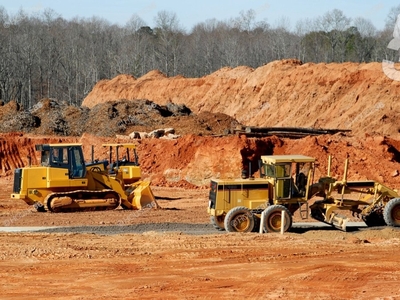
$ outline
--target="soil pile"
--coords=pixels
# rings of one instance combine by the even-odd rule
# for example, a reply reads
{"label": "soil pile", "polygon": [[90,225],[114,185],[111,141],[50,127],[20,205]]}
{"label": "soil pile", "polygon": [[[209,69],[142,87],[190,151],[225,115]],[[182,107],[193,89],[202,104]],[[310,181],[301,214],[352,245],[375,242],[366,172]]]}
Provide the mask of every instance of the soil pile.
{"label": "soil pile", "polygon": [[400,111],[400,82],[394,81],[384,75],[381,63],[356,64],[358,63],[304,64],[296,60],[285,60],[272,62],[255,70],[248,67],[224,68],[201,78],[167,77],[157,71],[153,71],[138,79],[131,76],[121,75],[109,80],[100,80],[83,102],[83,106],[92,107],[101,102],[122,99],[148,99],[162,106],[170,102],[183,104],[190,108],[195,114],[206,111],[227,114],[247,126],[286,126],[351,129],[354,135],[362,137],[367,133],[390,136],[394,138],[400,138],[396,117]]}
{"label": "soil pile", "polygon": [[6,133],[17,132],[22,132],[39,135],[80,136],[85,133],[98,136],[111,137],[118,135],[128,135],[134,131],[147,132],[162,128],[174,128],[177,135],[195,134],[200,135],[208,135],[223,134],[226,129],[240,125],[235,119],[223,113],[202,112],[196,115],[184,105],[169,103],[162,106],[148,100],[125,100],[101,102],[91,108],[71,106],[64,102],[53,99],[43,99],[28,111],[20,107],[18,103],[12,101],[0,107],[0,132]]}
{"label": "soil pile", "polygon": [[[259,156],[271,154],[303,154],[318,158],[315,179],[326,174],[328,156],[333,155],[331,174],[341,180],[346,158],[350,160],[348,180],[377,180],[392,188],[400,189],[400,141],[396,119],[399,86],[382,75],[378,64],[305,64],[295,61],[281,61],[253,70],[249,68],[224,69],[200,79],[168,78],[156,70],[138,79],[124,75],[98,83],[80,108],[51,99],[44,99],[30,111],[25,111],[14,101],[0,107],[0,190],[4,196],[0,202],[0,222],[5,226],[67,226],[67,233],[0,233],[0,257],[5,271],[0,273],[4,297],[25,298],[34,291],[32,298],[74,298],[91,299],[95,293],[98,299],[142,297],[161,298],[213,297],[216,290],[221,299],[244,298],[287,298],[360,299],[388,298],[398,294],[397,258],[393,255],[399,246],[399,232],[396,227],[347,233],[326,229],[317,229],[281,234],[227,234],[187,235],[179,229],[211,227],[206,211],[209,179],[214,178],[237,178],[246,167],[257,177]],[[159,202],[163,209],[134,211],[121,210],[64,214],[39,213],[20,200],[10,199],[13,182],[13,169],[28,166],[29,156],[33,165],[39,164],[39,152],[35,151],[35,145],[45,143],[82,143],[86,161],[90,160],[93,146],[96,159],[109,158],[103,143],[127,141],[116,136],[134,130],[147,130],[173,126],[181,137],[173,140],[148,138],[135,140],[143,177],[151,180],[157,195],[165,198]],[[214,136],[227,128],[238,124],[236,120],[247,125],[315,127],[353,129],[355,136],[338,134],[293,139],[273,137],[249,138],[243,135]],[[81,231],[98,224],[99,234],[75,233],[76,225],[87,225]],[[144,233],[113,234],[113,228],[143,228]],[[170,228],[177,232],[164,232],[164,228]],[[258,282],[270,282],[265,287]],[[366,281],[373,289],[366,288]]]}
{"label": "soil pile", "polygon": [[[303,154],[316,157],[319,162],[315,178],[326,174],[328,156],[333,155],[332,174],[341,178],[346,158],[350,161],[349,180],[367,179],[375,180],[395,188],[400,188],[400,139],[394,117],[398,107],[399,83],[385,78],[378,64],[302,64],[298,61],[286,60],[271,63],[255,70],[245,67],[232,69],[224,68],[208,76],[196,79],[188,79],[181,77],[168,78],[158,71],[153,71],[138,79],[125,75],[99,82],[85,100],[82,107],[72,107],[63,102],[52,99],[44,99],[28,112],[24,111],[14,101],[0,107],[0,132],[10,132],[0,136],[0,175],[11,175],[13,169],[28,165],[27,156],[35,156],[33,163],[39,161],[34,149],[36,143],[79,142],[83,144],[86,160],[90,160],[91,146],[95,146],[96,159],[109,158],[101,143],[124,141],[116,137],[135,131],[149,131],[159,128],[173,127],[181,138],[174,140],[148,139],[134,140],[137,146],[143,176],[159,186],[204,187],[208,185],[210,178],[238,178],[244,168],[257,176],[260,155],[277,154]],[[222,136],[226,129],[239,125],[235,118],[247,125],[268,125],[335,128],[352,128],[354,135],[324,135],[293,140],[285,138],[248,138],[234,135]]]}

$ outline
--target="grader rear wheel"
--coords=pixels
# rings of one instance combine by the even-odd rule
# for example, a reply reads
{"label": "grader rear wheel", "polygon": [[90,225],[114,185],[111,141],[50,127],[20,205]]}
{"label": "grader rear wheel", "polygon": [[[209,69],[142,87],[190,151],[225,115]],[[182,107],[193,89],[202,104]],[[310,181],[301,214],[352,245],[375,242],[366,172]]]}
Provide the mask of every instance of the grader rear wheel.
{"label": "grader rear wheel", "polygon": [[400,198],[394,198],[389,201],[385,207],[383,213],[384,219],[387,225],[391,226],[396,227],[400,226]]}
{"label": "grader rear wheel", "polygon": [[265,214],[264,231],[267,232],[280,232],[281,230],[282,218],[282,211],[285,211],[284,228],[285,232],[291,228],[292,224],[292,218],[291,214],[287,208],[281,205],[271,205],[266,209]]}
{"label": "grader rear wheel", "polygon": [[214,228],[220,231],[224,231],[225,230],[224,223],[225,215],[221,215],[223,216],[210,216],[210,221]]}
{"label": "grader rear wheel", "polygon": [[240,207],[235,207],[229,211],[225,217],[224,224],[225,230],[229,232],[251,232],[254,228],[255,223],[254,219],[254,215],[252,213],[248,208],[238,206]]}

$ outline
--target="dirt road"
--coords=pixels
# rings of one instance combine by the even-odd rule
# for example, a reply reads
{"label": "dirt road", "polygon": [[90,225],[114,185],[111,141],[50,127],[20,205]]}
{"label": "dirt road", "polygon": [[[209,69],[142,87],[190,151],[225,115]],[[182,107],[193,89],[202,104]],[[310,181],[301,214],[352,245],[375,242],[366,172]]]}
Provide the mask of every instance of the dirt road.
{"label": "dirt road", "polygon": [[[112,234],[108,231],[101,233],[0,233],[0,263],[1,299],[213,299],[396,299],[400,299],[398,260],[396,253],[400,243],[400,231],[392,228],[383,228],[342,232],[337,230],[316,229],[279,234],[233,234],[229,233],[185,234],[180,230],[184,224],[193,224],[197,227],[209,229],[206,211],[207,201],[207,189],[191,190],[154,187],[154,192],[160,199],[163,210],[90,212],[61,214],[37,213],[23,202],[10,200],[11,180],[2,178],[1,186],[0,226],[101,226],[105,228],[115,226],[135,226],[148,229],[138,233]],[[172,226],[166,223],[182,225],[175,231],[156,232],[157,226]]]}

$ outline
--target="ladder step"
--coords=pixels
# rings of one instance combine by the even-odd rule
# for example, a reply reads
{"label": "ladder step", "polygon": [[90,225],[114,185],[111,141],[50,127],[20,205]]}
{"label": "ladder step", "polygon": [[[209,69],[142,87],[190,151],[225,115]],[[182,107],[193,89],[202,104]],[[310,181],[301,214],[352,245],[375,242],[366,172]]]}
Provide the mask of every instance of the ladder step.
{"label": "ladder step", "polygon": [[[298,202],[299,208],[300,217],[304,220],[304,219],[308,219],[309,209],[309,207],[308,202]],[[305,209],[302,209],[302,205],[305,204],[306,204]]]}

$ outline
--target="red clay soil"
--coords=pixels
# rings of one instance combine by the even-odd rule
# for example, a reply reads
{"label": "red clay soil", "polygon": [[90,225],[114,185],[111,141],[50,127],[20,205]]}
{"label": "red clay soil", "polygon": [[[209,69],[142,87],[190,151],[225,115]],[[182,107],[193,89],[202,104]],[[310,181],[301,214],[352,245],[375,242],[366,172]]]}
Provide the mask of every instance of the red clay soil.
{"label": "red clay soil", "polygon": [[[351,232],[325,229],[313,229],[302,232],[288,232],[283,235],[270,233],[261,235],[257,233],[233,234],[213,232],[206,234],[192,235],[181,232],[146,231],[142,233],[109,234],[77,233],[0,233],[0,279],[2,284],[1,299],[211,299],[217,295],[219,299],[395,299],[400,297],[398,285],[400,274],[397,267],[398,259],[395,254],[400,244],[400,230],[388,227]],[[12,185],[11,177],[1,178],[0,225],[5,226],[76,226],[144,225],[149,224],[162,227],[165,222],[189,224],[204,224],[209,222],[205,209],[207,205],[207,190],[154,187],[154,194],[164,196],[175,197],[179,200],[158,200],[163,210],[145,211],[126,211],[122,210],[58,214],[36,212],[19,201],[11,200],[7,197]]]}
{"label": "red clay soil", "polygon": [[[187,135],[175,140],[153,139],[129,140],[136,143],[143,177],[152,181],[152,185],[198,188],[207,187],[211,178],[239,178],[242,170],[250,168],[254,176],[258,177],[258,160],[261,155],[276,154],[303,154],[315,157],[319,163],[317,167],[316,178],[326,175],[328,156],[332,155],[332,174],[340,179],[343,175],[345,160],[349,158],[349,180],[360,180],[364,179],[375,180],[394,188],[400,188],[400,142],[394,139],[376,136],[359,139],[336,134],[298,139],[284,139],[275,137],[255,138],[247,138],[243,136],[224,136],[220,137]],[[73,143],[82,143],[86,160],[91,160],[92,144],[94,148],[94,159],[108,159],[107,149],[101,144],[111,142],[127,142],[115,138],[99,137],[85,134],[81,137],[64,137],[25,135],[21,133],[0,135],[0,176],[11,176],[15,168],[26,166],[28,162],[28,156],[32,156],[32,164],[38,164],[40,152],[35,151],[35,144],[64,142]]]}
{"label": "red clay soil", "polygon": [[[222,69],[204,78],[188,79],[182,77],[168,78],[156,70],[138,79],[125,75],[99,82],[84,101],[85,108],[63,108],[57,120],[53,116],[58,109],[52,100],[45,100],[33,115],[23,114],[21,119],[13,117],[19,109],[15,103],[6,104],[0,111],[1,128],[5,131],[0,138],[0,226],[74,226],[152,224],[207,224],[208,183],[211,178],[235,178],[240,176],[243,168],[249,168],[257,176],[257,161],[262,154],[303,154],[316,157],[319,162],[315,177],[325,176],[329,154],[333,157],[332,175],[342,178],[345,160],[349,159],[349,180],[367,179],[379,181],[392,188],[400,189],[400,139],[397,122],[399,83],[389,80],[383,75],[380,64],[305,64],[292,60],[272,62],[255,70],[245,67]],[[180,232],[148,232],[107,235],[76,233],[0,233],[0,277],[2,284],[1,299],[205,299],[217,297],[223,299],[400,299],[397,250],[399,245],[400,231],[396,228],[385,227],[347,232],[325,229],[279,234],[236,234],[218,233],[191,235]],[[154,193],[162,198],[159,202],[162,210],[143,212],[122,210],[63,214],[37,212],[22,201],[10,200],[14,169],[28,165],[28,155],[36,165],[40,159],[33,146],[42,143],[82,143],[86,160],[90,160],[93,144],[96,159],[108,158],[107,150],[101,144],[128,140],[117,138],[113,127],[120,119],[109,119],[108,114],[123,116],[124,109],[129,110],[129,115],[140,106],[125,101],[147,99],[159,105],[184,104],[193,111],[192,117],[188,115],[154,121],[153,127],[160,125],[187,130],[176,140],[154,139],[129,140],[136,143],[143,177],[151,180]],[[235,121],[250,126],[290,126],[352,129],[352,133],[292,139],[274,137],[254,138],[233,135],[221,136],[221,131]],[[91,127],[102,131],[77,134],[80,124],[91,122],[89,116],[97,116]],[[72,135],[64,136],[47,133],[63,129],[62,124],[69,124]],[[47,126],[39,127],[38,118]],[[23,130],[25,123],[32,131]],[[53,111],[46,115],[46,107]],[[22,127],[14,132],[7,130]]]}
{"label": "red clay soil", "polygon": [[168,78],[158,71],[152,71],[138,79],[127,75],[121,75],[109,80],[100,80],[82,103],[90,108],[101,102],[122,99],[148,99],[162,105],[172,102],[186,105],[196,114],[204,111],[225,113],[246,126],[287,126],[352,129],[352,134],[363,138],[365,134],[379,134],[399,139],[399,127],[397,117],[400,111],[400,82],[389,79],[383,72],[381,63],[359,64],[355,63],[329,64],[321,63],[317,64],[309,63],[304,64],[296,60],[284,60],[269,63],[254,70],[248,67],[224,68],[201,78],[185,78],[181,76]]}

